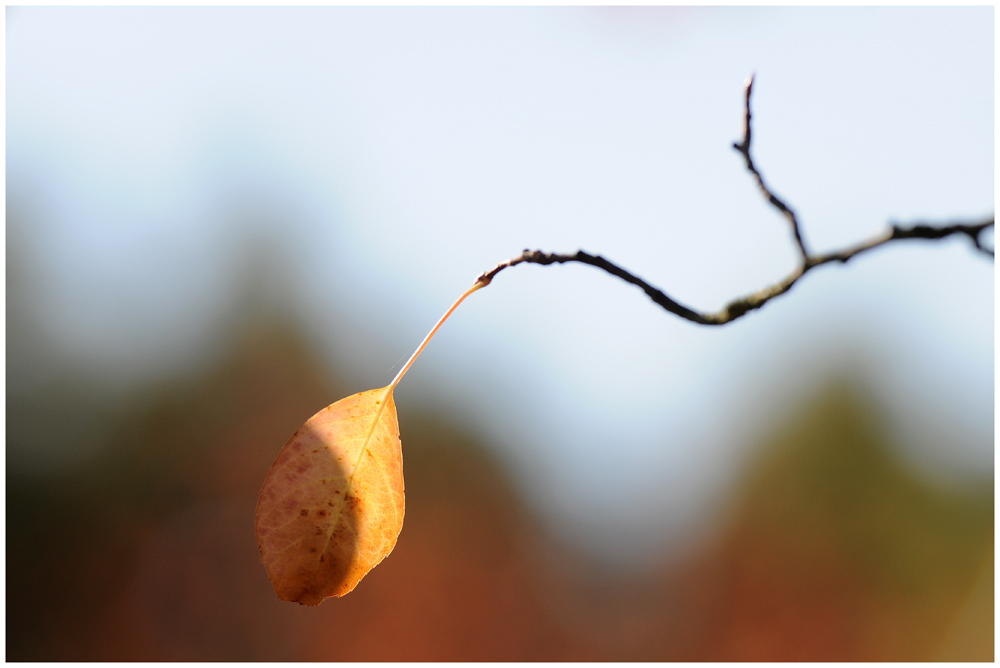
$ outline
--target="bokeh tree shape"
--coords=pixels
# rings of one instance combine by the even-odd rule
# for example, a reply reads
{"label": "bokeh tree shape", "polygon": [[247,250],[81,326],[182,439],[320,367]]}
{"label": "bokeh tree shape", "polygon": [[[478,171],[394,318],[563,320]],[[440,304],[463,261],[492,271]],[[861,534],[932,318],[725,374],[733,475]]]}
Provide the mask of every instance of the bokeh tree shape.
{"label": "bokeh tree shape", "polygon": [[[343,389],[328,382],[322,362],[296,328],[274,321],[234,332],[233,346],[210,366],[108,410],[116,437],[98,461],[55,478],[36,479],[8,468],[8,660],[788,660],[992,658],[992,483],[955,489],[934,484],[902,459],[875,401],[855,382],[839,382],[793,409],[789,421],[761,440],[712,540],[679,559],[665,559],[644,573],[616,575],[546,537],[544,526],[523,503],[505,467],[491,455],[488,444],[444,412],[399,408],[406,436],[407,520],[397,548],[350,596],[313,608],[280,602],[262,573],[249,524],[262,470],[273,456],[274,440],[288,434],[318,400]],[[990,602],[977,608],[964,602],[973,594]]]}

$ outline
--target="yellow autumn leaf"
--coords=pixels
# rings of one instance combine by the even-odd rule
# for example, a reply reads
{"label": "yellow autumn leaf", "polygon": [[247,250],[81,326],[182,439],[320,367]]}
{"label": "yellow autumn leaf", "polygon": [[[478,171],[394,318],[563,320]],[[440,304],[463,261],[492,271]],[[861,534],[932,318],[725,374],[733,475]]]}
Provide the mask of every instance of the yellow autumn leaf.
{"label": "yellow autumn leaf", "polygon": [[356,394],[333,403],[309,419],[281,449],[263,484],[256,509],[255,529],[262,560],[279,599],[317,606],[327,597],[348,594],[368,572],[391,552],[401,531],[405,507],[401,446],[392,391],[443,323],[468,295],[489,283],[488,278],[478,280],[449,308],[387,387]]}
{"label": "yellow autumn leaf", "polygon": [[404,511],[404,491],[401,448],[391,386],[361,393],[339,400],[311,417],[282,448],[264,483],[257,505],[256,530],[261,556],[279,598],[315,606],[328,596],[341,596],[351,591],[366,573],[392,551],[402,526]]}

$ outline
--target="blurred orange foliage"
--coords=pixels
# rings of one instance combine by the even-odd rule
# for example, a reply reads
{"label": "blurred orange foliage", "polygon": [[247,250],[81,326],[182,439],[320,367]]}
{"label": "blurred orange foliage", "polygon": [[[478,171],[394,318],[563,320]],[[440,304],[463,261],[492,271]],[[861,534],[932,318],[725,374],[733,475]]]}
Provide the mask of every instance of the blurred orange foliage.
{"label": "blurred orange foliage", "polygon": [[[54,477],[35,476],[7,463],[7,660],[906,660],[961,658],[993,659],[993,490],[938,487],[910,470],[893,450],[869,401],[850,387],[834,386],[760,447],[713,539],[645,573],[612,573],[551,540],[514,491],[503,469],[476,437],[441,415],[402,411],[407,508],[406,522],[392,557],[373,570],[350,596],[314,608],[288,604],[274,596],[254,541],[253,518],[260,482],[282,442],[318,407],[348,392],[325,384],[321,364],[293,327],[274,322],[241,332],[225,361],[107,409],[113,435],[98,458]],[[73,392],[52,386],[8,404],[9,437],[23,433],[16,424]]]}

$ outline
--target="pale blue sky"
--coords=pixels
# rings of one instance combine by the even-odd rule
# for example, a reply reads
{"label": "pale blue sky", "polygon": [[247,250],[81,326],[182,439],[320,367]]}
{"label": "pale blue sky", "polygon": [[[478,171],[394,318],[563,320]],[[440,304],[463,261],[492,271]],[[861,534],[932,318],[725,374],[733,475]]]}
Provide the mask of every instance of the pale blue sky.
{"label": "pale blue sky", "polygon": [[[826,251],[875,234],[892,220],[977,218],[994,212],[993,8],[16,8],[7,10],[7,195],[30,215],[22,229],[8,229],[8,241],[31,251],[43,276],[39,314],[70,357],[132,384],[195,359],[212,341],[214,324],[234,298],[241,253],[262,239],[288,275],[296,310],[354,391],[385,385],[435,320],[480,272],[526,248],[602,253],[695,308],[712,309],[787,275],[797,259],[785,222],[763,202],[730,143],[741,135],[743,81],[756,70],[754,155],[768,182],[799,212],[810,247]],[[790,294],[728,327],[708,330],[655,308],[638,290],[587,266],[516,267],[464,303],[400,386],[396,402],[456,408],[493,441],[544,514],[571,536],[613,536],[593,549],[631,554],[699,522],[755,435],[850,359],[876,390],[911,449],[934,468],[993,471],[993,264],[958,240],[937,245],[904,244],[810,274]]]}

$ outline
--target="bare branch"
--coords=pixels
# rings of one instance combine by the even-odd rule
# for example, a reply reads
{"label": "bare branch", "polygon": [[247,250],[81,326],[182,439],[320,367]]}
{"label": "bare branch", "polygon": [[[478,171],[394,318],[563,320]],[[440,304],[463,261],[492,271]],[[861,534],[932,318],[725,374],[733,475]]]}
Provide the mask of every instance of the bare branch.
{"label": "bare branch", "polygon": [[476,280],[477,284],[488,285],[496,274],[508,267],[527,262],[536,264],[547,265],[555,263],[579,262],[600,268],[607,272],[643,289],[646,294],[656,303],[668,311],[688,320],[701,324],[714,324],[698,313],[680,304],[655,287],[602,257],[593,255],[580,250],[573,254],[544,253],[538,250],[533,251],[526,249],[521,255],[501,263],[489,271],[479,275]]}
{"label": "bare branch", "polygon": [[976,249],[992,258],[995,251],[982,245],[981,235],[988,228],[994,226],[994,217],[977,222],[958,222],[937,226],[921,222],[905,227],[892,223],[889,230],[869,240],[838,251],[814,256],[809,254],[802,239],[797,219],[793,211],[769,190],[750,157],[751,129],[750,99],[754,77],[752,74],[745,87],[745,121],[743,142],[732,144],[744,157],[748,169],[754,176],[766,199],[783,213],[791,224],[798,247],[802,255],[802,265],[781,281],[752,294],[732,301],[718,312],[701,313],[679,303],[654,286],[599,255],[592,255],[582,250],[572,254],[561,254],[525,249],[521,255],[501,263],[476,278],[476,285],[487,286],[499,272],[509,267],[524,263],[547,265],[557,263],[578,262],[596,267],[641,288],[654,302],[666,310],[694,323],[705,325],[723,325],[761,307],[772,299],[785,293],[807,272],[819,266],[833,262],[845,263],[856,256],[894,241],[908,239],[939,240],[956,234],[968,236]]}
{"label": "bare branch", "polygon": [[966,223],[958,222],[941,226],[933,226],[926,223],[918,223],[905,228],[893,223],[889,231],[867,242],[840,251],[817,256],[812,256],[807,259],[807,269],[834,261],[845,263],[857,255],[894,240],[911,239],[937,240],[957,234],[964,234],[971,239],[976,249],[993,258],[994,251],[982,245],[980,237],[985,230],[994,225],[994,217],[975,223]]}
{"label": "bare branch", "polygon": [[809,255],[802,237],[798,220],[793,210],[789,207],[770,190],[765,183],[762,176],[755,166],[750,154],[751,144],[751,121],[750,100],[755,76],[753,72],[748,79],[745,88],[745,104],[744,137],[741,143],[732,143],[732,147],[743,155],[747,169],[751,172],[765,197],[772,205],[780,211],[790,224],[798,247],[804,262],[808,259]]}

